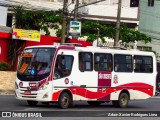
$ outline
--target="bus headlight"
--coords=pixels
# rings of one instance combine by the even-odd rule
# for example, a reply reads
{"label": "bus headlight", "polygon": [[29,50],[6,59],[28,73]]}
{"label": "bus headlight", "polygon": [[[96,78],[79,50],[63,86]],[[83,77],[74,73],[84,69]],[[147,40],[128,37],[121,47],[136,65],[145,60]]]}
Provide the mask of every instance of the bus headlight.
{"label": "bus headlight", "polygon": [[44,89],[48,88],[49,84],[49,82],[46,82],[46,83],[42,85],[39,89],[40,90],[46,90]]}

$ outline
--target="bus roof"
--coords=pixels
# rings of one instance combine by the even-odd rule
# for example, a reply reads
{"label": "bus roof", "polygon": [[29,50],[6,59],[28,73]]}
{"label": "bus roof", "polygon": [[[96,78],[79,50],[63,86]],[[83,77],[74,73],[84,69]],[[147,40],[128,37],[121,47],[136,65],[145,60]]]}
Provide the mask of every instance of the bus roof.
{"label": "bus roof", "polygon": [[136,49],[125,50],[119,49],[108,48],[100,47],[94,47],[88,46],[90,47],[78,47],[74,48],[78,51],[91,52],[96,52],[107,53],[122,54],[130,54],[143,55],[141,54],[146,55],[152,55],[150,56],[156,55],[152,52],[142,51],[140,51]]}
{"label": "bus roof", "polygon": [[[86,46],[88,47],[74,47],[74,50],[78,51],[91,52],[96,52],[107,53],[122,54],[129,54],[144,55],[152,55],[150,56],[156,55],[152,52],[142,51],[140,51],[136,49],[125,50],[119,49],[108,48],[91,46]],[[57,48],[66,47],[66,50],[69,46],[73,48],[73,46],[67,45],[60,45],[56,46],[52,45],[40,45],[38,46],[30,46],[25,48],[25,49],[30,48],[41,48],[39,47],[44,48],[48,47],[51,48]]]}

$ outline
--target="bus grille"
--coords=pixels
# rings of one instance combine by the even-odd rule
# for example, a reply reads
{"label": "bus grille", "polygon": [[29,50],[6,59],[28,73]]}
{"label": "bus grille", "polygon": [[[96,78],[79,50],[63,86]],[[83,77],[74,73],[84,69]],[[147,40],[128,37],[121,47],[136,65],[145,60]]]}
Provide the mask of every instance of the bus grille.
{"label": "bus grille", "polygon": [[37,91],[31,91],[31,94],[24,94],[25,91],[28,91],[27,87],[22,87],[24,88],[19,88],[20,91],[19,96],[23,97],[24,98],[36,98],[38,94],[37,95]]}
{"label": "bus grille", "polygon": [[36,98],[36,96],[21,96],[24,98]]}

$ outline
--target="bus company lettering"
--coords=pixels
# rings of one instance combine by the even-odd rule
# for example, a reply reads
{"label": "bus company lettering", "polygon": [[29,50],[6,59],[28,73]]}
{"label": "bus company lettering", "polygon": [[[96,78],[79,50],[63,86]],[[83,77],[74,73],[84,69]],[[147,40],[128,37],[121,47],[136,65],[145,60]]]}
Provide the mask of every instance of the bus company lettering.
{"label": "bus company lettering", "polygon": [[99,79],[111,79],[112,77],[110,73],[99,73],[98,78]]}

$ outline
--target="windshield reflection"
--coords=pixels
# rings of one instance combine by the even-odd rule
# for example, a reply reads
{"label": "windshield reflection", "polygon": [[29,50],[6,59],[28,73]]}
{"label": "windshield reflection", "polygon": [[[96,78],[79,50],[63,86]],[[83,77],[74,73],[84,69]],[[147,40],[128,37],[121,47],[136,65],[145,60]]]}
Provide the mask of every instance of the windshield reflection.
{"label": "windshield reflection", "polygon": [[50,74],[52,62],[53,57],[55,50],[54,48],[35,48],[33,49],[28,49],[24,50],[23,55],[22,53],[22,58],[19,63],[18,72],[17,70],[17,75],[20,80],[26,80],[26,78],[30,78],[31,81],[32,79],[36,81],[37,81],[46,77]]}

